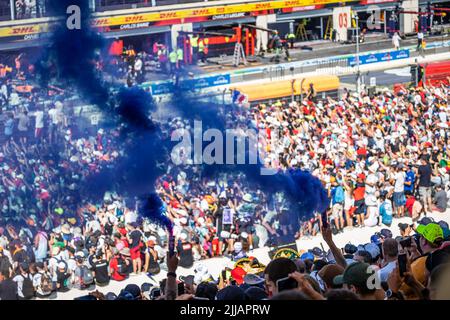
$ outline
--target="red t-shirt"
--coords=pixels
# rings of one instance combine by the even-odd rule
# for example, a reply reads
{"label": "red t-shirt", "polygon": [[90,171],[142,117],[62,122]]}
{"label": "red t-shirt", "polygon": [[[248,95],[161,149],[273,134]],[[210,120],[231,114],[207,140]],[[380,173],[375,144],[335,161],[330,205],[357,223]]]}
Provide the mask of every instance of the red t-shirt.
{"label": "red t-shirt", "polygon": [[412,216],[412,211],[415,200],[415,198],[413,197],[411,197],[407,199],[406,202],[405,206],[407,210],[408,211],[410,216]]}
{"label": "red t-shirt", "polygon": [[360,148],[357,150],[357,154],[360,155],[367,155],[367,149],[365,148]]}
{"label": "red t-shirt", "polygon": [[117,281],[121,281],[126,279],[126,276],[122,275],[118,272],[118,260],[117,258],[113,258],[110,262],[111,276],[112,279]]}

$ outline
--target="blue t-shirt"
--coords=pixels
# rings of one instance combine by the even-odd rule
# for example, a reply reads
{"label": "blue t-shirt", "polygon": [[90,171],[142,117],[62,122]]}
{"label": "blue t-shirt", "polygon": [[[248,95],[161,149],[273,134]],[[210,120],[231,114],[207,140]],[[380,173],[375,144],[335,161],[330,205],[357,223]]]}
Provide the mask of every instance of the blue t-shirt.
{"label": "blue t-shirt", "polygon": [[389,226],[392,222],[393,216],[392,204],[390,200],[385,200],[381,205],[379,209],[379,213],[382,218],[382,223]]}
{"label": "blue t-shirt", "polygon": [[333,187],[331,191],[332,205],[333,205],[337,203],[343,203],[345,198],[344,191],[342,187],[343,186],[335,186],[337,187]]}
{"label": "blue t-shirt", "polygon": [[404,185],[404,191],[412,191],[414,187],[415,179],[415,175],[413,171],[411,170],[410,170],[406,173],[405,182],[411,182],[411,185]]}

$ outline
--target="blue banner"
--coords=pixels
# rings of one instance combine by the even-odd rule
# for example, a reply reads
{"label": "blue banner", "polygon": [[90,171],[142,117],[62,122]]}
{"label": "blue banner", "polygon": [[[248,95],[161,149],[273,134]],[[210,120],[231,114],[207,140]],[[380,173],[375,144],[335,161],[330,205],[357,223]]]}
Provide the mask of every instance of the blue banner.
{"label": "blue banner", "polygon": [[[191,79],[185,79],[180,81],[180,87],[183,89],[190,90],[201,89],[223,85],[227,85],[231,83],[231,79],[230,74],[223,74],[219,75],[216,75]],[[173,92],[174,86],[173,82],[169,81],[153,83],[150,86],[152,95],[159,95],[168,94]]]}
{"label": "blue banner", "polygon": [[[364,55],[360,55],[359,58],[359,64],[361,65],[374,63],[390,61],[403,59],[408,58],[410,57],[410,53],[409,49],[405,50],[400,50],[381,53],[377,53]],[[347,59],[350,66],[355,66],[356,64],[356,57],[351,57]]]}

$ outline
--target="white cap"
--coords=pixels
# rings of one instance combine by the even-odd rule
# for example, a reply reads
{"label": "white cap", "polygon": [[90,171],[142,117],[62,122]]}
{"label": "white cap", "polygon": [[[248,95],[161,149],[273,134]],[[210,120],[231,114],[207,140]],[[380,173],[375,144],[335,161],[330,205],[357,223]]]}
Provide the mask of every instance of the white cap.
{"label": "white cap", "polygon": [[180,235],[180,239],[183,240],[187,240],[187,236],[188,237],[186,233],[184,232],[183,231]]}

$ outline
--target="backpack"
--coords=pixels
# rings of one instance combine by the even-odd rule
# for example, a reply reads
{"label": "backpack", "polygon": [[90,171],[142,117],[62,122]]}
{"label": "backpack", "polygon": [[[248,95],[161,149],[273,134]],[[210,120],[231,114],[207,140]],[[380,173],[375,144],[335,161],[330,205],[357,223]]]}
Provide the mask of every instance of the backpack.
{"label": "backpack", "polygon": [[382,218],[382,223],[386,225],[390,225],[392,222],[392,207],[387,202],[383,202],[379,209],[379,213]]}
{"label": "backpack", "polygon": [[121,275],[127,275],[128,273],[128,266],[126,264],[124,259],[122,258],[117,258],[117,272]]}
{"label": "backpack", "polygon": [[81,269],[81,273],[82,285],[88,286],[94,283],[94,279],[93,272],[85,266],[82,266]]}
{"label": "backpack", "polygon": [[31,245],[27,245],[25,250],[28,261],[29,262],[35,262],[35,254]]}
{"label": "backpack", "polygon": [[59,259],[55,258],[55,259],[59,265],[60,262],[63,262],[65,265],[64,271],[67,272],[68,268],[68,264],[67,263],[64,259],[64,258],[60,256]]}
{"label": "backpack", "polygon": [[26,299],[30,299],[34,297],[35,292],[32,280],[31,280],[29,275],[26,276],[28,277],[24,277],[22,274],[23,281],[22,290],[23,297]]}
{"label": "backpack", "polygon": [[44,295],[46,294],[50,294],[53,290],[53,284],[50,278],[46,273],[42,273],[41,275],[41,279],[39,287]]}
{"label": "backpack", "polygon": [[334,195],[334,203],[343,203],[345,198],[344,192],[342,187],[341,186],[337,186]]}

